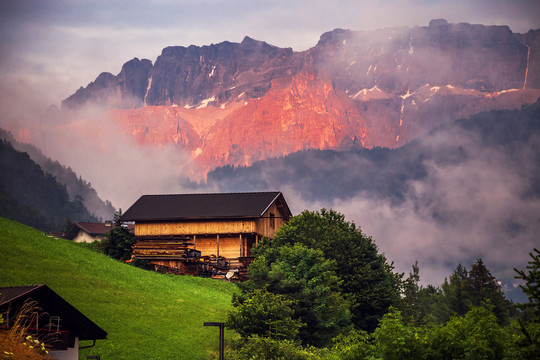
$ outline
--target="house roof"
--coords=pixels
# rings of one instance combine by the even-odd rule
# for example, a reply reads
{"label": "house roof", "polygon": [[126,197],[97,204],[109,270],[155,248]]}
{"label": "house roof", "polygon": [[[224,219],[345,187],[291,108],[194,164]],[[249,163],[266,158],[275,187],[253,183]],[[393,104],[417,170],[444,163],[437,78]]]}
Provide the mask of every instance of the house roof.
{"label": "house roof", "polygon": [[[105,236],[109,231],[113,229],[113,225],[108,225],[105,223],[78,222],[77,222],[75,222],[67,233],[63,237],[67,239],[72,240],[77,236],[80,231],[83,231],[94,237],[101,236]],[[127,225],[128,230],[134,230],[134,225]]]}
{"label": "house roof", "polygon": [[27,299],[31,299],[37,302],[43,311],[53,315],[57,315],[61,316],[63,323],[67,329],[81,340],[94,340],[107,338],[107,333],[68,302],[46,285],[42,284],[38,285],[9,287],[0,287],[0,311],[18,311]]}
{"label": "house roof", "polygon": [[74,239],[81,230],[87,233],[92,236],[103,236],[112,229],[111,226],[108,226],[104,223],[79,222],[75,222],[70,229],[65,235],[65,238],[70,240]]}
{"label": "house roof", "polygon": [[189,194],[151,195],[143,195],[121,216],[120,221],[155,221],[178,220],[214,219],[223,218],[257,218],[263,216],[267,209],[275,202],[283,209],[283,216],[287,218],[292,215],[281,192],[253,192],[249,193],[223,193]]}
{"label": "house roof", "polygon": [[15,299],[28,293],[39,287],[41,285],[33,285],[29,286],[24,286],[4,287],[0,288],[0,306],[8,303]]}

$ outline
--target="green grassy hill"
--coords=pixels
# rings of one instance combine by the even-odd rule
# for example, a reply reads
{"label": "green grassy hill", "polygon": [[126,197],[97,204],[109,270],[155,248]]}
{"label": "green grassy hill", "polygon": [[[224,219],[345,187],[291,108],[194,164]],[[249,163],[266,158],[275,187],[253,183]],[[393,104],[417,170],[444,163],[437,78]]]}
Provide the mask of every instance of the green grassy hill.
{"label": "green grassy hill", "polygon": [[[61,240],[47,237],[37,230],[0,217],[0,286],[46,284],[101,327],[108,332],[108,340],[99,340],[94,348],[81,350],[82,360],[88,355],[101,355],[103,359],[210,359],[218,357],[218,329],[214,327],[203,327],[203,321],[224,321],[226,312],[230,308],[232,294],[237,290],[235,285],[215,280],[184,276],[163,275],[139,269],[119,262],[67,240]],[[84,342],[80,346],[92,344]]]}

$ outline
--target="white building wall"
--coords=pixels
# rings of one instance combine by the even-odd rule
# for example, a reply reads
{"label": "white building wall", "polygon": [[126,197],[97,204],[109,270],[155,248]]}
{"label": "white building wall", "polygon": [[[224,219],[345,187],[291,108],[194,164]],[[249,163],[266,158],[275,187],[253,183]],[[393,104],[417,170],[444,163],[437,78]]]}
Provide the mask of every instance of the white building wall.
{"label": "white building wall", "polygon": [[77,336],[75,339],[74,348],[68,348],[67,350],[53,351],[51,353],[52,357],[59,360],[78,360],[78,358],[79,340]]}
{"label": "white building wall", "polygon": [[91,236],[87,233],[86,232],[81,230],[73,240],[75,242],[79,242],[91,243],[97,240],[102,240],[102,238],[100,237],[95,238]]}

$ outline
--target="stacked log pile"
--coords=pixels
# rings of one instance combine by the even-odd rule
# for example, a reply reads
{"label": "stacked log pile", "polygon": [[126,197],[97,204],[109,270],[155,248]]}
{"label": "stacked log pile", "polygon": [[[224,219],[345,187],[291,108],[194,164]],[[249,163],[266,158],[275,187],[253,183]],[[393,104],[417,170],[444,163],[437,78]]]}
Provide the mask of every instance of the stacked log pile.
{"label": "stacked log pile", "polygon": [[193,246],[193,244],[189,238],[178,236],[142,236],[137,238],[138,241],[133,245],[133,256],[138,259],[151,260],[157,259],[168,260],[175,260],[188,259],[188,251],[190,250],[189,246]]}

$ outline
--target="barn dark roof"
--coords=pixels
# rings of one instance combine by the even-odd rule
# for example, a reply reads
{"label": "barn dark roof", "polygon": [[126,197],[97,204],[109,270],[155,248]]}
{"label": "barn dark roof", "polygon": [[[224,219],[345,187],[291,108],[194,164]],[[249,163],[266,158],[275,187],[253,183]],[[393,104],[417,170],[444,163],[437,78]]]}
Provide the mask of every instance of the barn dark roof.
{"label": "barn dark roof", "polygon": [[121,216],[120,221],[146,221],[204,219],[231,218],[254,218],[261,217],[274,202],[283,207],[284,216],[288,217],[291,213],[281,192],[253,192],[249,193],[227,193],[193,194],[153,195],[145,195],[141,197]]}
{"label": "barn dark roof", "polygon": [[7,311],[16,311],[21,308],[25,300],[31,299],[37,302],[42,310],[52,315],[61,315],[64,327],[82,340],[94,340],[107,338],[107,333],[68,302],[46,285],[42,284],[39,285],[7,287],[0,287],[0,313]]}

